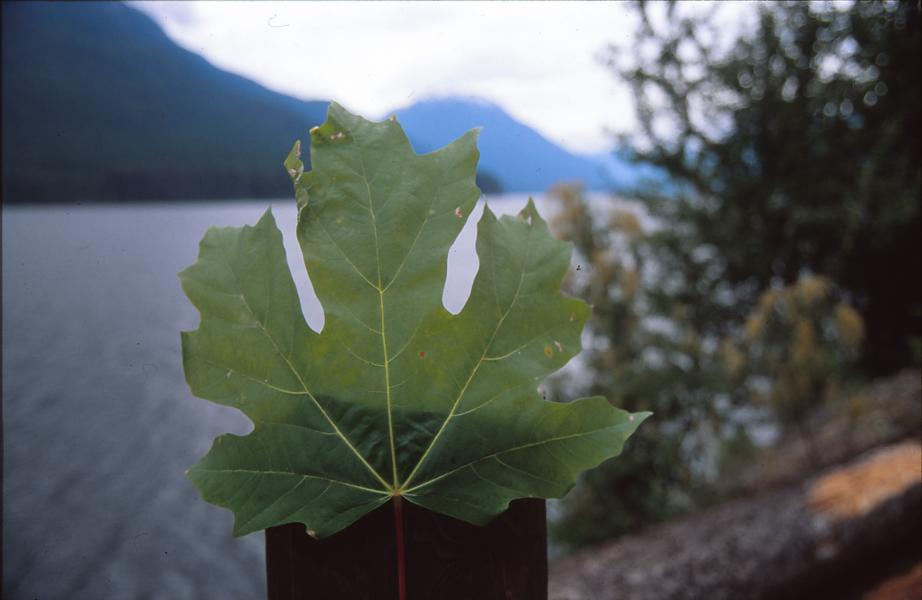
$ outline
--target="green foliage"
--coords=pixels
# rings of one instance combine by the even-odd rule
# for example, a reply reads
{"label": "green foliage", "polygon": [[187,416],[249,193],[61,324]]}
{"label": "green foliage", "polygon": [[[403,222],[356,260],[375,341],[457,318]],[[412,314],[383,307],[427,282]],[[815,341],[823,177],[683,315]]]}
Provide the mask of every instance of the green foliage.
{"label": "green foliage", "polygon": [[561,405],[541,400],[535,386],[580,350],[580,334],[590,310],[583,302],[560,293],[560,283],[569,264],[569,246],[552,238],[531,202],[517,217],[496,218],[487,207],[479,223],[477,245],[480,267],[467,304],[459,314],[452,315],[441,305],[448,251],[481,194],[474,183],[477,155],[475,130],[435,153],[416,155],[396,120],[373,124],[332,104],[325,124],[311,131],[311,171],[304,172],[298,143],[285,164],[294,182],[299,213],[297,235],[311,281],[324,308],[325,326],[319,335],[307,327],[286,262],[280,234],[269,211],[255,227],[211,229],[202,241],[198,262],[180,274],[185,292],[203,316],[199,329],[182,335],[186,379],[197,396],[242,410],[256,425],[249,436],[222,435],[188,474],[205,499],[235,512],[235,536],[287,522],[304,523],[317,538],[331,535],[395,496],[435,511],[478,524],[486,523],[518,497],[559,497],[567,492],[579,472],[619,453],[623,443],[647,415],[615,409],[599,396]]}
{"label": "green foliage", "polygon": [[708,15],[685,14],[688,5],[652,3],[641,7],[642,24],[635,39],[634,52],[613,54],[611,63],[634,90],[642,131],[624,140],[638,161],[658,166],[672,178],[671,186],[637,190],[636,195],[670,231],[664,237],[666,267],[682,274],[689,286],[681,294],[698,297],[695,319],[710,333],[748,315],[764,288],[793,284],[804,272],[823,274],[842,286],[868,325],[868,338],[863,363],[873,373],[885,373],[912,362],[908,339],[922,333],[920,269],[920,54],[919,15],[917,2],[857,2],[847,5],[766,2],[759,5],[754,31],[745,31],[726,49],[715,43],[720,33]]}
{"label": "green foliage", "polygon": [[635,434],[628,454],[585,475],[574,492],[564,500],[564,516],[552,526],[555,539],[572,547],[593,543],[673,515],[710,492],[706,456],[718,420],[711,403],[722,381],[722,365],[700,340],[688,319],[686,307],[666,293],[670,272],[657,268],[658,232],[645,230],[640,213],[629,209],[593,210],[579,187],[560,186],[551,191],[562,209],[552,222],[556,234],[575,245],[581,269],[566,281],[568,290],[593,305],[593,311],[588,324],[588,345],[582,355],[589,375],[568,378],[557,385],[573,393],[607,395],[614,404],[631,411],[650,410],[658,417]]}
{"label": "green foliage", "polygon": [[560,384],[587,393],[608,395],[621,407],[656,411],[657,420],[638,432],[628,457],[587,474],[564,504],[565,512],[554,533],[572,546],[595,542],[710,501],[722,468],[753,452],[750,427],[771,417],[756,400],[764,397],[782,425],[801,425],[807,412],[842,385],[865,337],[863,363],[870,373],[885,372],[911,361],[909,341],[920,335],[919,90],[919,17],[917,3],[761,3],[754,28],[723,46],[721,32],[699,4],[639,3],[640,24],[631,48],[612,48],[611,65],[633,89],[640,128],[622,141],[636,162],[657,168],[667,179],[651,179],[621,195],[641,201],[641,218],[604,214],[598,205],[590,208],[578,190],[556,190],[564,208],[556,231],[575,243],[588,275],[571,281],[571,290],[593,304],[585,377]]}
{"label": "green foliage", "polygon": [[841,387],[858,355],[864,336],[864,324],[857,312],[845,303],[834,303],[832,283],[825,278],[804,276],[790,287],[769,290],[763,293],[756,308],[746,320],[742,334],[736,343],[726,339],[722,351],[731,379],[747,387],[750,397],[764,400],[770,404],[781,422],[788,426],[802,423],[810,410],[823,401],[833,398]]}

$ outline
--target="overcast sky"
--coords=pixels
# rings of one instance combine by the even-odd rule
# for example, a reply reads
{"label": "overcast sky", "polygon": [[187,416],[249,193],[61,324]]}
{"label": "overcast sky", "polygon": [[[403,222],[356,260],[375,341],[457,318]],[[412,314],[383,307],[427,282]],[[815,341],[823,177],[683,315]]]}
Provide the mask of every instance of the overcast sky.
{"label": "overcast sky", "polygon": [[130,3],[154,17],[177,43],[202,55],[218,67],[244,75],[270,88],[303,99],[334,99],[369,118],[383,118],[388,112],[431,96],[450,95],[473,96],[495,102],[514,117],[571,151],[587,153],[605,151],[613,144],[608,132],[630,128],[634,120],[627,86],[620,84],[601,59],[608,44],[628,41],[635,20],[629,5],[614,2],[171,2],[134,2]]}

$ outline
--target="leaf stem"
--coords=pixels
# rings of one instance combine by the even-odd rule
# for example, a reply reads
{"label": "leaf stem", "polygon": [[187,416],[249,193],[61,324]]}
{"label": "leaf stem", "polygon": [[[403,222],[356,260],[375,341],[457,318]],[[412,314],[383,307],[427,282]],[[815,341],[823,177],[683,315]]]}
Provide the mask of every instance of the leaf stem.
{"label": "leaf stem", "polygon": [[393,497],[395,524],[398,576],[398,584],[399,600],[406,600],[406,553],[404,533],[404,520],[402,499],[400,495],[394,495]]}

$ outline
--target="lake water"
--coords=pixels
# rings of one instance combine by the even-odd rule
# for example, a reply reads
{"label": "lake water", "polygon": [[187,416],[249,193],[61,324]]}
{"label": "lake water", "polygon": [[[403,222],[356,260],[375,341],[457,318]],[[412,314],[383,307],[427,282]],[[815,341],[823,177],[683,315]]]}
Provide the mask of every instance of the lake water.
{"label": "lake water", "polygon": [[[251,426],[241,413],[193,397],[183,382],[178,331],[197,328],[198,315],[182,293],[176,273],[196,260],[198,242],[207,227],[255,223],[268,202],[113,206],[3,207],[2,246],[4,472],[3,515],[4,599],[71,599],[265,598],[264,546],[262,533],[233,540],[231,513],[203,502],[182,473],[209,449],[214,437],[225,432],[245,434]],[[295,210],[291,200],[272,203],[310,326],[319,329],[323,321],[320,306],[312,296],[294,236]],[[471,218],[450,254],[445,306],[456,311],[462,306],[477,267]],[[524,206],[526,197],[503,196],[488,199],[495,213],[514,213]],[[548,215],[548,203],[538,200],[539,211]]]}

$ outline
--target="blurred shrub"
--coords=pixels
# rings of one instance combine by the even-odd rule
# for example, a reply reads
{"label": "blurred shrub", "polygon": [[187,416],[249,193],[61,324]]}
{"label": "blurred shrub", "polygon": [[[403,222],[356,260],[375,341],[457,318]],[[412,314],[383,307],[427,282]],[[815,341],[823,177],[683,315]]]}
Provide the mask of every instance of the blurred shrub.
{"label": "blurred shrub", "polygon": [[550,191],[561,209],[551,223],[556,235],[574,243],[576,265],[565,284],[567,291],[588,301],[594,308],[584,338],[581,366],[569,376],[548,385],[575,395],[605,395],[615,405],[630,411],[649,410],[655,414],[631,439],[631,451],[587,473],[563,503],[563,516],[551,526],[556,540],[571,547],[590,544],[674,515],[706,499],[714,474],[713,456],[722,419],[712,400],[725,381],[720,357],[705,345],[688,319],[687,308],[664,292],[662,282],[672,277],[656,263],[657,233],[649,231],[636,207],[612,207],[610,203],[590,204],[579,186],[563,185]]}
{"label": "blurred shrub", "polygon": [[737,341],[725,340],[722,346],[722,357],[730,378],[746,387],[750,397],[763,399],[770,405],[781,423],[787,426],[803,426],[809,412],[823,402],[832,399],[852,373],[864,336],[864,324],[859,314],[847,303],[834,301],[833,286],[828,278],[817,276],[804,276],[791,286],[764,291],[756,307],[746,320]]}
{"label": "blurred shrub", "polygon": [[[596,543],[718,500],[717,481],[724,469],[738,469],[756,450],[749,429],[765,423],[758,408],[767,407],[783,427],[802,427],[810,411],[837,395],[844,383],[849,381],[864,338],[864,323],[851,305],[835,300],[842,295],[826,277],[804,276],[791,286],[764,291],[747,319],[727,322],[728,335],[718,336],[692,321],[696,308],[682,303],[683,277],[662,267],[663,231],[643,215],[641,205],[613,205],[611,200],[591,203],[579,186],[563,185],[550,192],[561,208],[550,223],[557,236],[574,243],[576,264],[565,283],[568,292],[586,300],[594,307],[585,335],[581,364],[567,376],[549,383],[550,389],[565,388],[565,395],[604,395],[624,410],[653,410],[654,416],[630,439],[631,451],[585,474],[571,494],[564,498],[562,516],[551,524],[554,540],[572,548]],[[856,411],[853,402],[836,407]]]}

